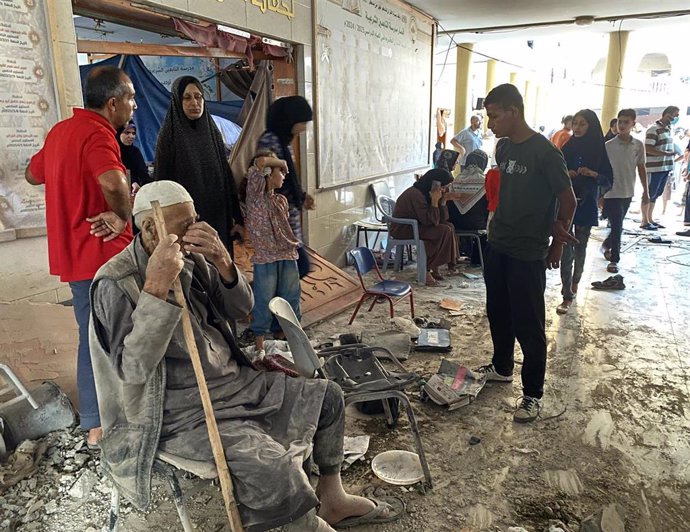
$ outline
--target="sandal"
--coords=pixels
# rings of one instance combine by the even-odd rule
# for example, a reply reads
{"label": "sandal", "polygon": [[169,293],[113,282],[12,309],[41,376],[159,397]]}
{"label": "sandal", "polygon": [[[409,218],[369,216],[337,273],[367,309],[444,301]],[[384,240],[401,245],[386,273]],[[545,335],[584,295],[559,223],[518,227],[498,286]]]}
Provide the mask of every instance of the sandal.
{"label": "sandal", "polygon": [[440,283],[432,276],[431,278],[427,277],[425,284],[425,286],[430,287],[436,287],[440,286]]}
{"label": "sandal", "polygon": [[596,281],[591,283],[593,289],[598,290],[621,290],[625,289],[625,285],[623,281],[623,277],[620,275],[615,275],[610,277],[603,281]]}
{"label": "sandal", "polygon": [[431,271],[430,273],[433,278],[438,281],[442,281],[445,280],[445,277],[444,277],[439,273]]}
{"label": "sandal", "polygon": [[[381,524],[395,521],[401,518],[405,512],[405,503],[400,497],[382,497],[378,499],[368,498],[374,503],[375,507],[365,515],[348,517],[330,526],[336,529],[344,529],[369,524]],[[382,515],[387,508],[389,511],[387,515]]]}
{"label": "sandal", "polygon": [[562,315],[567,314],[572,304],[572,301],[563,301],[557,308],[556,310],[557,314],[561,314]]}

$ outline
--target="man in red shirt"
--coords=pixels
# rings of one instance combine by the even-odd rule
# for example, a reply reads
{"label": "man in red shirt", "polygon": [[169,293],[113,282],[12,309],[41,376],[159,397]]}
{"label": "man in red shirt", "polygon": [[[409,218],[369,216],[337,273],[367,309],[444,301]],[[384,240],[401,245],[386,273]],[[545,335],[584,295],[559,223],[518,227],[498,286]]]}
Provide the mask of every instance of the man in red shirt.
{"label": "man in red shirt", "polygon": [[50,273],[69,283],[72,292],[74,312],[79,328],[77,376],[81,428],[88,430],[87,444],[96,445],[102,434],[89,348],[88,331],[90,308],[89,289],[97,270],[112,257],[124,249],[133,238],[130,224],[131,208],[129,188],[115,135],[116,129],[128,123],[136,107],[132,82],[122,69],[106,66],[96,68],[88,75],[84,91],[85,109],[75,109],[72,117],[55,125],[48,134],[42,149],[33,156],[25,172],[25,178],[31,185],[45,185],[46,217]]}

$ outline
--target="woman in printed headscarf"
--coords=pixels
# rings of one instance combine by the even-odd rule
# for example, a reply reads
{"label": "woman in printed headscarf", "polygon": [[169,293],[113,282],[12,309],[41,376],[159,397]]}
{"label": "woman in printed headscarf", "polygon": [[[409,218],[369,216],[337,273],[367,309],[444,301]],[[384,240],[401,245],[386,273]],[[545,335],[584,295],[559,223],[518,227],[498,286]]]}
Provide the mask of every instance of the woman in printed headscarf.
{"label": "woman in printed headscarf", "polygon": [[577,207],[573,222],[574,233],[579,243],[564,245],[561,266],[562,291],[563,301],[556,309],[559,314],[567,313],[575,297],[582,274],[586,257],[586,249],[592,226],[598,226],[598,199],[599,187],[608,190],[612,185],[612,170],[605,147],[604,137],[599,119],[593,111],[585,108],[574,115],[572,123],[572,137],[564,144],[562,149],[577,200]]}
{"label": "woman in printed headscarf", "polygon": [[298,264],[300,279],[309,273],[310,265],[309,257],[304,249],[301,218],[303,209],[314,209],[314,199],[303,191],[301,180],[294,163],[294,156],[291,145],[293,139],[306,130],[307,125],[313,118],[313,113],[311,107],[304,97],[298,96],[291,96],[278,99],[270,106],[267,116],[267,128],[258,141],[257,149],[267,149],[276,154],[277,158],[287,161],[288,173],[281,188],[277,191],[287,198],[289,206],[289,222],[294,234],[301,244],[298,250]]}
{"label": "woman in printed headscarf", "polygon": [[171,103],[157,140],[154,180],[172,180],[184,186],[194,200],[195,206],[201,220],[205,221],[217,231],[222,242],[232,254],[233,221],[239,226],[244,226],[236,186],[225,153],[222,135],[213,121],[205,105],[202,85],[195,77],[183,76],[173,82]]}
{"label": "woman in printed headscarf", "polygon": [[[439,272],[440,265],[448,265],[448,273],[455,274],[456,260],[456,245],[454,228],[448,221],[448,210],[446,204],[450,196],[446,189],[453,180],[452,175],[445,169],[434,169],[427,172],[416,182],[398,197],[392,215],[399,218],[414,219],[418,221],[419,236],[424,241],[427,258],[427,286],[438,286],[438,281],[445,279]],[[392,223],[391,228],[391,235],[397,239],[409,239],[413,238],[412,226]]]}
{"label": "woman in printed headscarf", "polygon": [[116,137],[120,150],[122,163],[129,172],[131,178],[132,192],[134,193],[142,186],[150,181],[148,169],[140,150],[133,144],[136,137],[136,126],[132,120],[123,127],[117,130]]}

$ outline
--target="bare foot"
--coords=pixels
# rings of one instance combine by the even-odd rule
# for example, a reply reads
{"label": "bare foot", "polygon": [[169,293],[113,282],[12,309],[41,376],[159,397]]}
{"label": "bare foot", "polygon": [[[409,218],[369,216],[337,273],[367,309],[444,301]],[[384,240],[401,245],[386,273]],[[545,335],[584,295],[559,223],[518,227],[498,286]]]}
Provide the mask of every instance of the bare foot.
{"label": "bare foot", "polygon": [[264,349],[264,335],[258,336],[258,334],[255,338],[255,348],[257,353]]}
{"label": "bare foot", "polygon": [[[344,498],[340,498],[332,501],[321,499],[321,507],[317,515],[330,524],[335,525],[344,519],[349,517],[365,515],[375,508],[375,504],[370,500],[364,497],[346,494]],[[390,510],[387,508],[381,513],[381,517],[387,516]]]}
{"label": "bare foot", "polygon": [[97,427],[89,430],[87,436],[86,440],[88,445],[97,445],[101,440],[103,435],[103,431],[101,427]]}
{"label": "bare foot", "polygon": [[426,283],[425,281],[426,286],[438,286],[439,282],[434,278],[430,272],[427,272],[426,277]]}

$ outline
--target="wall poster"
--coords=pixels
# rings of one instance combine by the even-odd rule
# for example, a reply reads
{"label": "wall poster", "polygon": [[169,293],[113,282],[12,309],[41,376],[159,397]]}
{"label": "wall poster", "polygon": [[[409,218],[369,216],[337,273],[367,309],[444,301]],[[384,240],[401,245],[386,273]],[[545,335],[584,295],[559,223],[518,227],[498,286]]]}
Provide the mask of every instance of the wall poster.
{"label": "wall poster", "polygon": [[430,128],[431,70],[434,20],[398,0],[318,0],[316,44],[319,163],[319,188],[342,185],[364,179],[416,170],[427,165]]}
{"label": "wall poster", "polygon": [[53,62],[45,2],[41,0],[0,0],[0,101],[0,240],[14,238],[15,230],[41,228],[45,226],[45,207],[43,187],[30,186],[24,179],[24,171],[31,156],[40,149],[49,130],[59,120],[59,113],[54,81]]}

